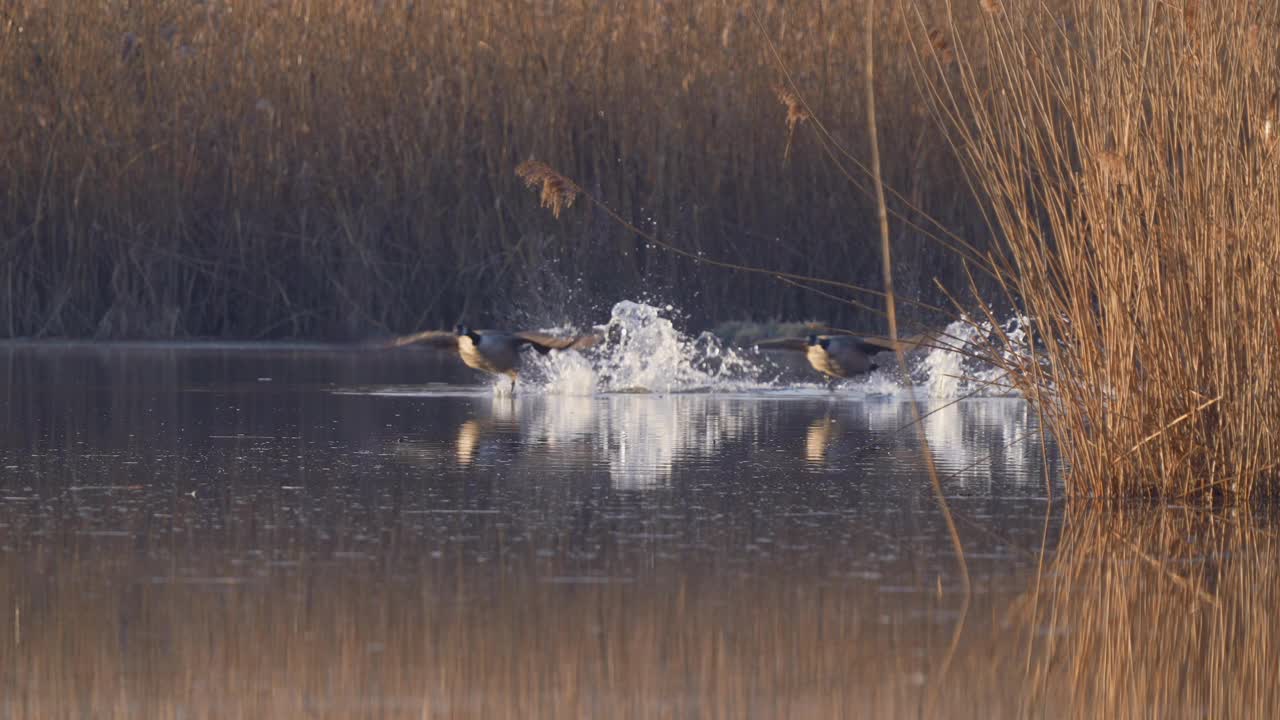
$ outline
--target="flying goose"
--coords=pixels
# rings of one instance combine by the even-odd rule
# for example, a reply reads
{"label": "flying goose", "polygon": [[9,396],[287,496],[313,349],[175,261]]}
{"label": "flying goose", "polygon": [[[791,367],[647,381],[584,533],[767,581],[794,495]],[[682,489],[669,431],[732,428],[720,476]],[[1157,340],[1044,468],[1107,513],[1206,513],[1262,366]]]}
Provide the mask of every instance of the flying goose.
{"label": "flying goose", "polygon": [[399,347],[416,343],[427,343],[441,348],[456,349],[461,359],[468,367],[499,375],[510,376],[513,392],[520,362],[520,350],[527,345],[544,355],[552,350],[583,349],[593,346],[601,339],[599,335],[589,334],[561,337],[539,332],[510,332],[494,330],[477,331],[459,323],[453,332],[443,331],[426,331],[399,337],[388,343],[385,347]]}
{"label": "flying goose", "polygon": [[756,347],[763,349],[778,349],[804,351],[808,361],[814,369],[832,378],[828,386],[834,387],[834,381],[872,372],[879,367],[870,359],[874,354],[899,350],[908,351],[922,344],[928,338],[924,335],[898,340],[896,344],[889,338],[842,335],[825,335],[811,334],[806,338],[783,338],[767,340],[756,343]]}

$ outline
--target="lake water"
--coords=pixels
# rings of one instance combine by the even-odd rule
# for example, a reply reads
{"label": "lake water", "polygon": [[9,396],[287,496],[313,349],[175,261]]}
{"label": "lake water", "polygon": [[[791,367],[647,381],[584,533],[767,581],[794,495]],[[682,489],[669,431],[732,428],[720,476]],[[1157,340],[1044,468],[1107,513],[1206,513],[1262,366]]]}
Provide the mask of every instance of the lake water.
{"label": "lake water", "polygon": [[502,395],[447,355],[406,351],[17,344],[0,349],[0,717],[521,717],[1245,717],[1271,714],[1280,693],[1280,582],[1274,524],[1269,513],[1209,512],[1182,507],[1103,508],[1062,502],[1061,468],[1027,404],[1015,398],[921,399],[922,424],[963,551],[962,565],[925,466],[910,399],[887,376],[853,383],[832,394],[820,386],[694,379],[685,392],[637,392],[636,374],[598,368],[594,392],[577,366]]}

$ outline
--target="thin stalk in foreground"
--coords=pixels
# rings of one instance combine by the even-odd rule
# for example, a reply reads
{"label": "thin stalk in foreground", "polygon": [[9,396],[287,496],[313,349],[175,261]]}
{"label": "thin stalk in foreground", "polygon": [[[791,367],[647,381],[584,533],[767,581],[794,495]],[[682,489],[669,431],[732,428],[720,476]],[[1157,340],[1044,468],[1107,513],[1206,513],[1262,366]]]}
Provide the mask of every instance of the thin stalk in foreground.
{"label": "thin stalk in foreground", "polygon": [[924,428],[907,368],[904,351],[898,343],[898,334],[888,218],[879,154],[875,97],[875,61],[874,48],[876,5],[875,0],[870,0],[866,9],[864,45],[866,53],[865,69],[867,118],[872,180],[874,185],[878,226],[881,241],[884,293],[890,338],[893,343],[912,411],[923,455],[937,501],[946,523],[962,576],[964,595],[959,621],[939,671],[939,677],[944,677],[956,650],[971,598],[971,584],[963,549],[956,525],[946,501]]}

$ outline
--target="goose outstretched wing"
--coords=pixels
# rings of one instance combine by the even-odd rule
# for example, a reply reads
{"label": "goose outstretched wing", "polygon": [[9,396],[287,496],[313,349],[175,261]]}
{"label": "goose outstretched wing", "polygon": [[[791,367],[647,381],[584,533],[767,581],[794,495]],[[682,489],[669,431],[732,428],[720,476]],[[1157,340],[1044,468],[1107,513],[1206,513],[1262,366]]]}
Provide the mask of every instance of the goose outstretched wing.
{"label": "goose outstretched wing", "polygon": [[390,348],[401,347],[407,345],[419,343],[424,343],[445,349],[457,349],[457,334],[450,331],[430,330],[397,337],[386,343],[383,347]]}
{"label": "goose outstretched wing", "polygon": [[589,348],[597,344],[602,338],[601,334],[592,333],[567,336],[559,336],[533,331],[513,333],[513,336],[523,343],[532,345],[539,351],[544,353],[550,350],[581,349]]}
{"label": "goose outstretched wing", "polygon": [[869,355],[881,352],[894,351],[909,352],[923,346],[927,346],[936,336],[932,333],[923,333],[908,337],[899,337],[896,342],[889,338],[876,336],[867,336],[854,338],[859,350]]}
{"label": "goose outstretched wing", "polygon": [[759,341],[754,346],[761,349],[776,349],[800,351],[806,351],[808,346],[808,339],[800,338],[777,338]]}

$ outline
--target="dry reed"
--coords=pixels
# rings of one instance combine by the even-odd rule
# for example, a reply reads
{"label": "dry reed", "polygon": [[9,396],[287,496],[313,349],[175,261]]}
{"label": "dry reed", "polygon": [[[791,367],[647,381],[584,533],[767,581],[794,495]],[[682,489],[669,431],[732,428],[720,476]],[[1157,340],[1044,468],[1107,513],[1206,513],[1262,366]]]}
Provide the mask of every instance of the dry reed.
{"label": "dry reed", "polygon": [[811,114],[801,99],[795,92],[788,88],[776,85],[774,89],[779,100],[786,108],[787,139],[783,155],[784,161],[789,160],[791,149],[794,139],[796,130],[802,123],[810,118]]}
{"label": "dry reed", "polygon": [[572,206],[580,190],[577,185],[545,164],[535,160],[527,160],[516,167],[516,174],[531,188],[538,188],[540,192],[540,200],[542,207],[550,209],[554,217],[559,218],[561,211]]}
{"label": "dry reed", "polygon": [[[1273,391],[1280,379],[1280,244],[1280,183],[1265,101],[1276,89],[1280,9],[1242,1],[1185,6],[1185,12],[1139,0],[1102,5],[1074,0],[989,14],[981,32],[965,36],[957,31],[960,74],[942,82],[923,76],[1003,243],[984,265],[1026,314],[1025,337],[1009,338],[997,327],[1000,343],[989,354],[1037,406],[1070,465],[1068,488],[1074,495],[1159,495],[1176,498],[1275,493],[1280,463],[1280,396]],[[978,297],[975,325],[998,318],[990,303]]]}

